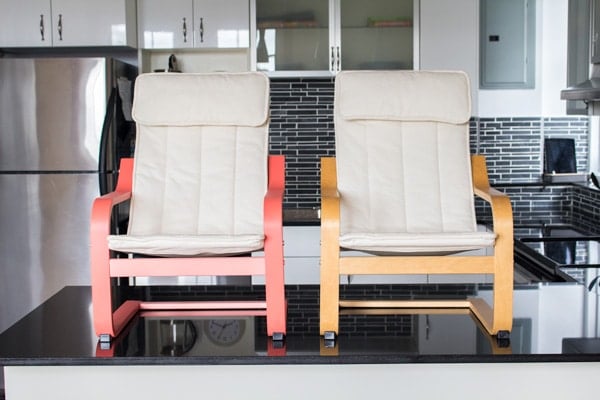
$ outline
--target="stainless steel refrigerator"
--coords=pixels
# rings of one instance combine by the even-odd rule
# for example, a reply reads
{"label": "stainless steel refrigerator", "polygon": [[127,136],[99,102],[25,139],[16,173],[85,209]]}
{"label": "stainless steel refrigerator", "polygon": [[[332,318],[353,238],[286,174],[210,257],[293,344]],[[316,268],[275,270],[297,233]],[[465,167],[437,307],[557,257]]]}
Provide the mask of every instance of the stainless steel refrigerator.
{"label": "stainless steel refrigerator", "polygon": [[89,256],[89,230],[91,205],[94,198],[112,187],[119,155],[126,155],[134,134],[129,112],[131,85],[137,73],[136,68],[109,58],[10,58],[0,59],[0,333],[66,285],[90,285]]}

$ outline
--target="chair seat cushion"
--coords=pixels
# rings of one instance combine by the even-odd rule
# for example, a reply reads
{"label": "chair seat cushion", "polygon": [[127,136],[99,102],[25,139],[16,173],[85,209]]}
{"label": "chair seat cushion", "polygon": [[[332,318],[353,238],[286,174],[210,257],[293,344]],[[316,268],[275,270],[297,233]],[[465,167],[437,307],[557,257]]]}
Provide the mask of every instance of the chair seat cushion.
{"label": "chair seat cushion", "polygon": [[421,254],[430,254],[451,253],[490,247],[494,245],[496,235],[492,232],[476,232],[446,233],[349,233],[340,235],[340,246],[346,249],[358,250],[362,251],[380,253]]}
{"label": "chair seat cushion", "polygon": [[111,250],[129,253],[136,253],[148,255],[173,257],[180,256],[199,256],[232,255],[250,252],[262,249],[264,244],[264,235],[244,235],[153,235],[145,236],[123,235],[109,235],[108,240],[108,245]]}

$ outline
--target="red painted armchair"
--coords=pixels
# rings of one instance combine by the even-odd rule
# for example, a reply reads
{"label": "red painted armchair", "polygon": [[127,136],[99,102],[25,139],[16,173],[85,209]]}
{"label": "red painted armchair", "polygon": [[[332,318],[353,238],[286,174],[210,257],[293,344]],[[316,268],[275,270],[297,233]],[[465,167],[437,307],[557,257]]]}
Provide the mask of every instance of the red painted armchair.
{"label": "red painted armchair", "polygon": [[[284,157],[268,155],[269,79],[261,73],[169,74],[142,74],[136,79],[133,113],[137,126],[135,158],[122,160],[116,190],[95,200],[92,211],[91,240],[92,301],[95,330],[102,343],[117,336],[134,316],[141,312],[164,310],[181,315],[266,315],[268,335],[279,341],[286,334],[286,305],[284,285],[282,231],[282,204],[284,189]],[[131,300],[116,305],[114,295],[117,278],[180,276],[238,276],[265,275],[265,299],[238,301],[191,301],[151,302]],[[110,223],[114,205],[130,201],[129,221],[126,235],[110,235]],[[256,256],[262,250],[265,256]]]}

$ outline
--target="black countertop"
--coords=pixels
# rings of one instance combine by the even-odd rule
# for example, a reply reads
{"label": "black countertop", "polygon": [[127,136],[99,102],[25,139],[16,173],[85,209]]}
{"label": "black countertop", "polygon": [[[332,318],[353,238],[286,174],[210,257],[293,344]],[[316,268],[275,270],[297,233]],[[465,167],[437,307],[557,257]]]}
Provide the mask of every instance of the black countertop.
{"label": "black countertop", "polygon": [[[318,285],[287,286],[288,310],[288,333],[281,347],[266,337],[264,317],[188,318],[138,316],[129,326],[125,333],[114,340],[111,346],[100,346],[92,329],[90,287],[66,287],[31,313],[0,335],[0,365],[134,365],[179,364],[183,365],[242,364],[452,363],[491,362],[547,362],[600,361],[600,337],[598,333],[598,310],[591,308],[598,303],[598,293],[576,283],[518,285],[515,289],[514,326],[509,343],[500,343],[485,333],[471,315],[456,310],[445,313],[349,315],[342,315],[340,335],[334,344],[323,341],[318,333]],[[354,290],[382,295],[416,297],[442,293],[451,296],[479,295],[490,297],[489,287],[476,285],[439,284],[435,285],[353,285],[342,287],[342,295],[351,296]],[[176,287],[172,291],[190,292],[188,287]],[[245,290],[249,288],[228,287],[227,290]]]}

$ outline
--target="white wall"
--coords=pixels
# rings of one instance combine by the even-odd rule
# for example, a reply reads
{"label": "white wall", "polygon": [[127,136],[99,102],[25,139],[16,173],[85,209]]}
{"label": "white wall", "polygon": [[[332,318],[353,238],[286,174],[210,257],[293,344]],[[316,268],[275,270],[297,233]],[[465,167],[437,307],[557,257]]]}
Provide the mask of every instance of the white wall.
{"label": "white wall", "polygon": [[473,99],[473,115],[483,117],[553,116],[566,114],[566,104],[560,97],[560,90],[566,87],[567,24],[568,10],[568,0],[536,0],[536,65],[535,88],[526,90],[479,90],[479,0],[421,0],[420,38],[421,42],[420,55],[421,69],[463,69],[471,76]]}
{"label": "white wall", "polygon": [[479,69],[479,43],[478,39],[479,33],[479,0],[420,0],[420,69],[425,70],[435,69],[462,70],[468,73],[471,81],[472,101],[472,114],[477,116],[478,106]]}
{"label": "white wall", "polygon": [[542,53],[538,63],[541,64],[542,107],[542,111],[541,115],[548,116],[565,115],[566,111],[566,102],[560,99],[560,91],[567,87],[567,53],[568,31],[567,27],[568,21],[568,0],[538,0],[538,6],[542,7],[543,24],[541,33],[543,40],[541,44],[542,48]]}

